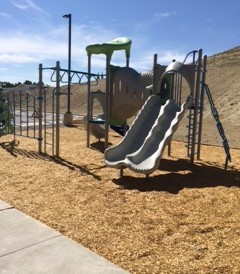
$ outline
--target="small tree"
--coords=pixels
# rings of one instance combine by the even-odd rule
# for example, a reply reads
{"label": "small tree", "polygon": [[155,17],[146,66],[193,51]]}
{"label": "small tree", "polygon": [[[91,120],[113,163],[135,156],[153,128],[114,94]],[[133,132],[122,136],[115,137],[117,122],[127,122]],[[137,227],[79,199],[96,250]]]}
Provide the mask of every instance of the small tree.
{"label": "small tree", "polygon": [[27,85],[32,85],[32,82],[28,80],[27,80],[23,83]]}

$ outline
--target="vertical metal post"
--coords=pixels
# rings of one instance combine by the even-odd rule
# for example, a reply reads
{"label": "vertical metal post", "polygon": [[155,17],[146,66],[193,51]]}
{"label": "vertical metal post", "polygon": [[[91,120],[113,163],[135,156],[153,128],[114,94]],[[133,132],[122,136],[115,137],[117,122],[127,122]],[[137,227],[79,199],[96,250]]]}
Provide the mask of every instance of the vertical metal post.
{"label": "vertical metal post", "polygon": [[120,171],[120,177],[123,177],[123,168],[121,168]]}
{"label": "vertical metal post", "polygon": [[69,15],[69,34],[68,51],[68,101],[67,112],[70,113],[71,111],[71,31],[72,17],[70,13]]}
{"label": "vertical metal post", "polygon": [[126,60],[126,67],[129,67],[129,59],[131,58],[127,57]]}
{"label": "vertical metal post", "polygon": [[[33,130],[34,134],[33,132],[34,138],[36,138],[36,120],[34,114],[33,117]],[[33,112],[36,108],[36,101],[34,97],[33,106]],[[40,114],[40,111],[39,112]]]}
{"label": "vertical metal post", "polygon": [[[59,96],[55,93],[57,93],[56,89],[54,92],[53,90],[52,97],[52,104],[51,108],[52,118],[52,126],[51,130],[52,138],[51,136],[52,141],[51,139],[52,149],[52,155],[56,155],[55,152],[56,151],[55,146],[55,142],[56,144],[55,140],[56,136],[55,135],[55,129],[56,131],[55,127],[56,115],[55,104],[56,106],[55,101],[57,100],[57,96]],[[45,114],[45,122],[46,120],[45,125],[47,122],[47,117]],[[45,128],[46,136],[47,134],[47,128]],[[45,108],[47,107],[45,103]]]}
{"label": "vertical metal post", "polygon": [[[42,64],[39,64],[39,84],[38,82],[39,90],[38,98],[39,116],[39,122],[38,139],[38,151],[40,155],[42,152],[42,139],[43,141],[42,134],[42,109],[43,93],[42,95],[43,85],[42,68]],[[35,116],[34,118],[34,126],[35,124]],[[35,112],[35,109],[34,110]]]}
{"label": "vertical metal post", "polygon": [[64,17],[62,18],[67,18],[69,23],[68,40],[68,84],[67,103],[67,112],[64,114],[63,123],[66,126],[72,126],[73,124],[73,116],[71,112],[71,34],[72,16],[71,14],[67,14],[62,16]]}
{"label": "vertical metal post", "polygon": [[153,69],[153,89],[152,94],[156,95],[157,93],[157,63],[158,55],[156,54],[154,54]]}
{"label": "vertical metal post", "polygon": [[207,60],[207,56],[205,54],[203,61],[203,68],[201,84],[201,90],[200,105],[200,109],[199,126],[198,144],[197,149],[197,158],[199,161],[200,157],[201,144],[202,132],[203,116],[204,98],[204,94],[206,75]]}
{"label": "vertical metal post", "polygon": [[107,54],[106,57],[106,95],[105,99],[106,99],[105,103],[106,107],[106,111],[105,116],[106,114],[105,121],[105,150],[108,146],[109,125],[110,109],[110,64],[111,56]]}
{"label": "vertical metal post", "polygon": [[[12,93],[13,99],[12,97],[13,101],[13,108],[14,108],[13,112],[14,114],[13,113],[14,119],[13,121],[14,125],[14,142],[16,138],[16,102],[15,95],[15,91],[13,91]],[[8,101],[10,101],[9,99]]]}
{"label": "vertical metal post", "polygon": [[19,112],[20,116],[20,135],[22,135],[22,92],[20,89],[19,94],[19,108],[20,114]]}
{"label": "vertical metal post", "polygon": [[91,73],[91,55],[88,55],[88,96],[87,113],[87,147],[91,146],[90,145],[90,128],[89,119],[91,118],[90,116],[90,112],[91,96],[90,91],[91,93],[91,75],[90,77]]}
{"label": "vertical metal post", "polygon": [[192,143],[191,150],[191,160],[190,158],[192,165],[194,162],[195,150],[196,134],[197,130],[198,114],[199,105],[200,89],[201,74],[202,58],[202,49],[200,49],[198,55],[198,60],[197,75],[195,89],[195,101],[194,110],[193,129]]}
{"label": "vertical metal post", "polygon": [[25,94],[26,98],[25,101],[26,99],[26,107],[25,105],[26,109],[26,121],[23,122],[26,122],[26,126],[27,124],[26,129],[27,133],[27,137],[29,137],[29,132],[28,119],[29,115],[28,110],[28,105],[29,95],[28,97],[29,93],[27,93]]}
{"label": "vertical metal post", "polygon": [[70,108],[71,102],[70,104],[71,82],[71,30],[72,18],[71,14],[70,14],[63,15],[63,18],[68,18],[69,22],[68,40],[68,92],[67,97],[68,95],[67,102],[67,112],[70,113],[71,107]]}
{"label": "vertical metal post", "polygon": [[60,63],[58,60],[56,63],[56,145],[56,153],[55,151],[57,158],[59,155],[59,146],[60,136],[59,132],[60,128],[59,124],[60,124],[60,90]]}
{"label": "vertical metal post", "polygon": [[[43,93],[44,91],[43,99],[44,97],[43,106],[43,112],[44,116],[43,119],[44,123],[43,121],[44,125],[44,153],[48,152],[47,151],[47,102],[46,98],[47,98],[46,90],[44,88]],[[53,109],[52,110],[53,112]]]}

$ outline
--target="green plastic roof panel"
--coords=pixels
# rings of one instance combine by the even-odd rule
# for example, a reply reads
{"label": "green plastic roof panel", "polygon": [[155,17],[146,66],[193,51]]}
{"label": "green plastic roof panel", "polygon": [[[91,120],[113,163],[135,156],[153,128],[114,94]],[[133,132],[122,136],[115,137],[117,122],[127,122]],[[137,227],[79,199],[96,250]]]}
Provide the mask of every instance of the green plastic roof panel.
{"label": "green plastic roof panel", "polygon": [[107,56],[111,57],[114,51],[123,50],[125,50],[126,55],[126,59],[130,57],[130,53],[131,43],[132,43],[131,39],[123,37],[119,37],[121,38],[118,38],[108,42],[100,44],[95,44],[87,46],[86,49],[88,56],[90,56],[93,54],[104,54]]}

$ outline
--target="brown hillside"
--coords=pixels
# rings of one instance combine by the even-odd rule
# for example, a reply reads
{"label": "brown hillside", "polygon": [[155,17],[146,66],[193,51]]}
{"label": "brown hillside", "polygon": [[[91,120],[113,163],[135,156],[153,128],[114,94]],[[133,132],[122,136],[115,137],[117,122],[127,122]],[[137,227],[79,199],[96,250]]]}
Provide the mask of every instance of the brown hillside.
{"label": "brown hillside", "polygon": [[[240,71],[240,47],[237,47],[230,50],[215,55],[208,58],[207,75],[206,83],[207,83],[211,91],[219,116],[224,128],[227,137],[229,141],[230,146],[235,147],[240,147],[240,142],[238,137],[240,130],[240,96],[239,98],[240,90],[240,83],[239,79]],[[212,133],[212,128],[215,128],[210,109],[210,108],[208,103],[206,99],[205,116],[205,135],[209,135],[204,141],[212,142],[211,138],[211,134],[215,135],[213,139],[216,139],[216,143],[220,143],[221,140],[218,137],[216,131]]]}

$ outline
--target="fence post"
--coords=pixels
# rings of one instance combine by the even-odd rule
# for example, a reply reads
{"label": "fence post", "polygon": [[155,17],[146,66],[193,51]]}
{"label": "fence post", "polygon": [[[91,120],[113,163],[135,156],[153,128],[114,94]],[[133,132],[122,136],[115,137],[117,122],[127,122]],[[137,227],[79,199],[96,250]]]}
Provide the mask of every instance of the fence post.
{"label": "fence post", "polygon": [[42,139],[43,141],[42,134],[42,106],[43,96],[42,92],[43,88],[42,73],[42,64],[39,64],[39,81],[38,85],[39,89],[38,99],[39,111],[39,122],[38,139],[38,153],[41,154],[42,152]]}
{"label": "fence post", "polygon": [[59,149],[60,131],[60,94],[61,96],[60,89],[60,63],[58,60],[56,63],[56,156],[59,157]]}

